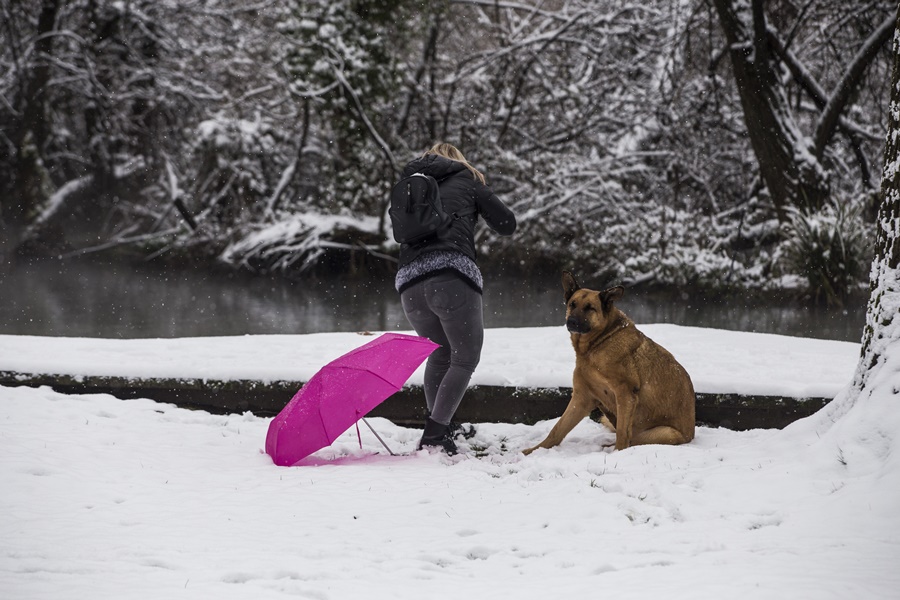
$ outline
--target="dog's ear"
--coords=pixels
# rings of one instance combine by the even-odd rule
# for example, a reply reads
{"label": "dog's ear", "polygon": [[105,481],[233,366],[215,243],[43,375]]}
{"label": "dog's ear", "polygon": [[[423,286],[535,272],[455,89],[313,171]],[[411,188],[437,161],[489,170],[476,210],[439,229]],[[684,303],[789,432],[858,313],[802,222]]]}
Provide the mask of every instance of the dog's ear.
{"label": "dog's ear", "polygon": [[609,310],[613,303],[620,299],[624,294],[624,287],[620,286],[616,286],[599,292],[599,294],[602,304],[604,310]]}
{"label": "dog's ear", "polygon": [[564,292],[565,303],[567,303],[571,297],[580,287],[572,273],[568,271],[563,271],[562,278],[562,285]]}

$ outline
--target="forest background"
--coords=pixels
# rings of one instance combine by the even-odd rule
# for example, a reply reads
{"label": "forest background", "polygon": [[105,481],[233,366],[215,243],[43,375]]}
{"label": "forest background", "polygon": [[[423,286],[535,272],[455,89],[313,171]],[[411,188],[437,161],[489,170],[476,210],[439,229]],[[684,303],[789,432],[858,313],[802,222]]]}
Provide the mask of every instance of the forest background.
{"label": "forest background", "polygon": [[477,239],[483,268],[525,272],[575,266],[585,278],[711,290],[792,290],[816,300],[839,303],[868,283],[889,101],[896,2],[880,0],[555,0],[541,1],[209,0],[0,0],[0,257],[6,265],[16,256],[70,256],[125,249],[144,258],[230,267],[293,277],[391,268],[396,251],[386,217],[388,192],[404,163],[440,140],[457,144],[519,217],[519,232],[507,240],[480,229]]}

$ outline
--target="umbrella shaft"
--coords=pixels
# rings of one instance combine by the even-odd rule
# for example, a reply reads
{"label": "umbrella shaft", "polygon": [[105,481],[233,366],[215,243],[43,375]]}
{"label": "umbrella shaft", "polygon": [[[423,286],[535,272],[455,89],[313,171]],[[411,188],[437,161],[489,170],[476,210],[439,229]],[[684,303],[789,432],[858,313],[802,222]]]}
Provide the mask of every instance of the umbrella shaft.
{"label": "umbrella shaft", "polygon": [[372,432],[378,440],[385,448],[389,452],[391,456],[395,456],[395,454],[388,446],[381,437],[368,422],[364,417],[360,420],[362,420],[365,424]]}

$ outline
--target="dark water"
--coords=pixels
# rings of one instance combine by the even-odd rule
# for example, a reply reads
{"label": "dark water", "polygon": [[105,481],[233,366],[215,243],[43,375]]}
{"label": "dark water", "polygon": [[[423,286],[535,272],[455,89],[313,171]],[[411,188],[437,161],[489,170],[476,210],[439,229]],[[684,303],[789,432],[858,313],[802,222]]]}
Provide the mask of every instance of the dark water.
{"label": "dark water", "polygon": [[[262,334],[287,334],[342,331],[409,329],[392,282],[382,277],[374,280],[342,279],[296,282],[140,265],[100,264],[95,262],[46,260],[19,264],[10,272],[0,274],[0,334],[127,338]],[[698,295],[659,294],[632,288],[618,305],[637,323],[668,323],[859,342],[865,320],[865,307],[862,302],[847,309],[808,308],[791,302],[771,300],[764,304],[737,298],[709,301]],[[486,327],[562,326],[564,305],[558,276],[523,279],[493,276],[486,270],[485,319]]]}

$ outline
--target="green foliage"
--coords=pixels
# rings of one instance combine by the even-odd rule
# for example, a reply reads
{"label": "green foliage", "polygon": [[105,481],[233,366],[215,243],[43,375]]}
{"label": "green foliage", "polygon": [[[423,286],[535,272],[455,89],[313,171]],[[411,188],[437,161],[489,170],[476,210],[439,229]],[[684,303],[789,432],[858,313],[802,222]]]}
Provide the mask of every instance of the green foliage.
{"label": "green foliage", "polygon": [[871,262],[871,245],[868,232],[871,228],[867,227],[861,215],[860,203],[842,203],[833,199],[820,210],[812,211],[794,208],[789,210],[789,219],[783,228],[786,239],[782,247],[783,259],[788,270],[806,279],[809,295],[817,302],[841,305],[858,286]]}

